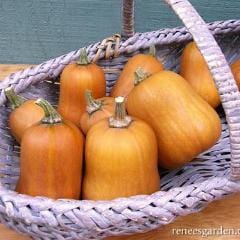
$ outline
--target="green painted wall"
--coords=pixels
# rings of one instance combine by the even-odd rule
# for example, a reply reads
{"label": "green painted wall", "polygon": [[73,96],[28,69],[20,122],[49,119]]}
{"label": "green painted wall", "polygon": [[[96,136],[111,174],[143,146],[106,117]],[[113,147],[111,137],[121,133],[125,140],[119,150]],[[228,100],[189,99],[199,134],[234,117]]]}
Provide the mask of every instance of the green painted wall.
{"label": "green painted wall", "polygon": [[[121,31],[121,0],[0,0],[0,63],[39,63],[46,60],[63,54],[72,50],[77,49],[93,42],[99,41],[105,37]],[[137,31],[149,31],[161,28],[181,25],[181,23],[161,0],[136,0],[136,27]],[[228,19],[235,19],[239,18],[240,0],[191,0],[192,3],[206,20],[210,21]]]}

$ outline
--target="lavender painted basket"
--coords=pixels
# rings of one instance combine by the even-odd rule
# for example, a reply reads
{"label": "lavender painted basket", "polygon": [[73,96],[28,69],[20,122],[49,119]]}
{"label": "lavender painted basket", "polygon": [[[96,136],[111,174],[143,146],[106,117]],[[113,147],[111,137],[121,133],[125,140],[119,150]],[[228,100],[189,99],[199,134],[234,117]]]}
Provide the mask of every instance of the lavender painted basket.
{"label": "lavender painted basket", "polygon": [[[136,196],[108,201],[94,201],[56,200],[40,197],[32,197],[18,194],[13,191],[19,175],[19,152],[20,148],[9,133],[8,120],[10,109],[7,104],[3,89],[10,86],[27,98],[36,98],[40,96],[46,98],[53,104],[57,103],[59,86],[58,77],[65,65],[77,59],[79,55],[79,50],[11,75],[0,83],[0,131],[1,135],[0,144],[0,221],[10,227],[33,238],[46,240],[55,239],[63,240],[82,239],[102,239],[108,236],[123,235],[147,231],[172,222],[176,217],[198,211],[211,201],[240,190],[240,118],[240,95],[232,75],[228,64],[240,57],[240,20],[234,20],[222,22],[216,22],[206,25],[202,19],[187,0],[165,0],[172,8],[184,23],[186,28],[165,29],[146,33],[134,33],[134,0],[123,0],[123,37],[121,42],[113,44],[112,38],[109,42],[93,44],[87,47],[88,54],[91,59],[99,58],[99,63],[105,71],[107,80],[107,88],[109,92],[128,58],[139,52],[143,52],[153,44],[157,46],[157,56],[164,64],[166,69],[178,70],[179,58],[182,50],[186,43],[194,38],[212,73],[221,97],[222,106],[224,111],[219,111],[222,123],[222,135],[216,145],[180,169],[161,173],[161,191],[148,196]],[[112,48],[117,46],[119,50],[117,54]]]}

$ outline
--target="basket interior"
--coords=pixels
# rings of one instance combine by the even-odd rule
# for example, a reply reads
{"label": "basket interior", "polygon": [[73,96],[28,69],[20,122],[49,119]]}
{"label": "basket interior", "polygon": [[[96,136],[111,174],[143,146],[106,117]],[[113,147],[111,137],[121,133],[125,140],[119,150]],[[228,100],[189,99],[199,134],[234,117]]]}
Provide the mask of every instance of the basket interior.
{"label": "basket interior", "polygon": [[[159,170],[162,177],[161,180],[161,190],[168,190],[174,187],[178,187],[206,180],[212,177],[221,177],[229,173],[230,159],[229,133],[223,110],[220,106],[217,110],[221,117],[222,125],[222,135],[216,145],[204,153],[200,154],[196,159],[179,169],[173,171]],[[19,157],[20,147],[11,135],[8,126],[8,118],[10,111],[10,107],[6,105],[0,107],[0,132],[1,136],[0,141],[0,182],[8,189],[14,190],[19,176]],[[33,85],[20,94],[28,99],[35,99],[42,96],[54,105],[58,104],[57,103],[59,92],[59,78],[55,79],[52,79]],[[163,62],[166,69],[173,70],[178,72],[179,66],[179,60],[182,50],[186,43],[160,46],[157,46],[157,57]],[[109,93],[121,70],[128,59],[132,55],[126,55],[110,60],[100,60],[99,63],[105,70],[107,81],[107,92]],[[225,36],[221,35],[217,36],[217,40],[223,51],[229,63],[231,63],[238,58],[240,58],[240,36],[235,34]],[[145,52],[147,49],[143,49],[139,52]]]}

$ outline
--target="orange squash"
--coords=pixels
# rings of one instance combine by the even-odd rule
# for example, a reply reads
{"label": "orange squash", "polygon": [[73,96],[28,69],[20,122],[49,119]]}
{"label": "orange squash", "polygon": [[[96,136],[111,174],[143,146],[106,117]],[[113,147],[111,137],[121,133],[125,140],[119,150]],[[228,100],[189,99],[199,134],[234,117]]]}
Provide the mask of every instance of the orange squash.
{"label": "orange squash", "polygon": [[184,50],[180,61],[180,75],[187,80],[194,90],[206,101],[214,108],[216,108],[220,103],[220,97],[211,74],[205,61],[203,57],[197,47],[195,43],[196,42],[192,42],[188,44],[187,45]]}
{"label": "orange squash", "polygon": [[79,129],[72,123],[67,121],[63,121],[61,117],[51,105],[46,101],[42,99],[38,99],[36,102],[39,106],[43,108],[45,112],[45,116],[40,123],[29,128],[24,135],[21,143],[20,164],[20,177],[16,189],[19,193],[26,194],[33,196],[43,196],[55,199],[63,198],[78,199],[80,198],[81,187],[82,167],[83,143],[83,136]]}
{"label": "orange squash", "polygon": [[231,69],[235,79],[237,85],[240,90],[240,59],[237,60],[233,63],[231,65]]}
{"label": "orange squash", "polygon": [[152,129],[144,122],[126,115],[123,96],[116,99],[116,112],[114,117],[102,120],[91,127],[87,134],[85,154],[85,174],[83,180],[83,186],[82,191],[83,195],[83,199],[100,200],[108,200],[120,197],[126,197],[139,194],[150,194],[160,189],[160,179],[157,167],[157,144],[155,135]]}
{"label": "orange squash", "polygon": [[127,97],[128,95],[134,87],[135,73],[135,72],[138,68],[142,68],[142,69],[150,74],[156,73],[160,71],[164,68],[162,63],[158,60],[157,59],[155,55],[155,48],[153,45],[150,49],[150,53],[148,55],[144,54],[138,54],[129,59],[118,79],[115,84],[110,94],[110,96],[114,97],[121,96]]}
{"label": "orange squash", "polygon": [[213,108],[195,92],[187,82],[179,75],[170,71],[162,71],[145,79],[143,73],[139,74],[138,83],[129,95],[127,102],[127,110],[130,115],[140,118],[153,127],[158,140],[159,164],[163,167],[169,169],[177,168],[194,159],[199,154],[213,146],[218,139],[221,133],[221,125],[219,117]]}
{"label": "orange squash", "polygon": [[14,110],[10,113],[9,118],[9,127],[12,134],[19,143],[20,143],[23,135],[27,129],[41,120],[44,116],[44,111],[38,106],[34,103],[34,100],[27,100],[19,96],[14,92],[13,88],[10,87],[5,89],[5,94],[10,103],[11,107]]}
{"label": "orange squash", "polygon": [[90,89],[92,91],[95,98],[99,98],[105,96],[106,92],[106,83],[104,73],[102,69],[94,63],[90,63],[88,59],[86,51],[82,49],[80,56],[80,58],[78,62],[67,65],[64,69],[61,75],[60,80],[60,94],[59,99],[58,110],[62,117],[73,122],[78,125],[81,117],[86,108],[86,104],[85,100],[84,95],[86,89]]}
{"label": "orange squash", "polygon": [[84,112],[81,118],[80,125],[80,126],[84,134],[88,134],[87,133],[91,126],[92,126],[102,119],[112,116],[114,113],[115,107],[115,103],[114,98],[110,97],[105,97],[97,99],[94,99],[90,90],[86,90],[85,94],[87,105],[85,113]]}

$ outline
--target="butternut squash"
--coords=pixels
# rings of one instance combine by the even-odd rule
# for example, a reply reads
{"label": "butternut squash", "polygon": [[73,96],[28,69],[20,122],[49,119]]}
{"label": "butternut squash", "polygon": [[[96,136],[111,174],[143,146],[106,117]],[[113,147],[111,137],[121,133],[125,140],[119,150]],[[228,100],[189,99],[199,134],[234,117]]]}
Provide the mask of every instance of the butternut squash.
{"label": "butternut squash", "polygon": [[20,143],[23,136],[23,135],[28,128],[37,123],[44,117],[44,112],[41,107],[37,106],[34,102],[36,101],[34,100],[27,100],[17,95],[14,91],[12,87],[5,89],[5,94],[7,98],[10,103],[12,110],[12,111],[9,116],[9,127],[12,134],[14,136],[18,143]]}
{"label": "butternut squash", "polygon": [[156,55],[155,47],[151,45],[150,49],[149,54],[138,54],[129,59],[114,86],[110,94],[110,96],[115,97],[120,96],[127,97],[128,95],[134,87],[135,72],[138,68],[142,68],[142,69],[150,74],[156,73],[163,70],[163,64],[157,59],[155,55]]}
{"label": "butternut squash", "polygon": [[179,75],[170,71],[162,71],[149,77],[144,78],[149,75],[139,70],[137,72],[138,77],[135,87],[129,95],[127,102],[127,110],[130,115],[140,118],[150,125],[154,129],[158,142],[159,165],[168,169],[175,169],[194,159],[199,154],[213,146],[217,141],[221,133],[221,125],[219,117],[213,108],[195,92],[187,82]]}
{"label": "butternut squash", "polygon": [[48,102],[42,99],[39,99],[35,102],[45,111],[45,116],[40,123],[29,128],[24,135],[21,143],[20,164],[20,177],[16,189],[19,193],[26,194],[33,196],[43,196],[55,199],[63,198],[78,199],[80,198],[81,189],[82,167],[83,143],[83,136],[79,129],[72,123],[67,121],[63,121],[61,116],[56,111]]}
{"label": "butternut squash", "polygon": [[183,78],[187,80],[188,82],[197,93],[214,108],[216,108],[220,103],[220,97],[211,74],[205,61],[203,57],[197,47],[195,43],[196,42],[190,42],[185,48],[182,55],[180,63],[180,74]]}
{"label": "butternut squash", "polygon": [[85,90],[90,89],[92,92],[94,97],[97,98],[104,97],[106,93],[106,85],[105,76],[103,71],[100,67],[93,63],[90,63],[87,56],[86,50],[82,50],[80,55],[80,59],[75,63],[70,64],[65,67],[61,75],[60,80],[60,94],[59,99],[58,110],[64,119],[71,121],[77,125],[79,125],[80,119],[86,108],[86,104],[84,96]]}
{"label": "butternut squash", "polygon": [[160,189],[160,180],[157,167],[157,144],[155,135],[152,129],[144,122],[126,115],[123,96],[116,98],[116,111],[115,116],[100,121],[89,129],[86,140],[85,159],[85,173],[83,181],[83,199],[100,200],[108,200],[120,197],[127,197],[140,194],[150,194]]}
{"label": "butternut squash", "polygon": [[240,90],[240,59],[239,59],[237,60],[231,64],[231,69],[235,79],[237,85]]}
{"label": "butternut squash", "polygon": [[84,134],[88,134],[87,133],[91,126],[92,126],[102,119],[112,116],[114,114],[115,104],[114,98],[110,97],[105,97],[97,99],[94,99],[90,90],[86,90],[85,95],[86,100],[87,104],[86,110],[81,117],[80,126]]}

